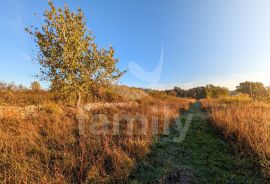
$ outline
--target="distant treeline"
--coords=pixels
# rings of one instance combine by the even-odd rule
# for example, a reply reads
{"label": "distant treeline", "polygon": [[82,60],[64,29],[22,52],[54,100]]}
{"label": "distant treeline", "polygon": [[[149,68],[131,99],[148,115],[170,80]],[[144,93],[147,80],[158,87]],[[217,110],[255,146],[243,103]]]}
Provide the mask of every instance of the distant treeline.
{"label": "distant treeline", "polygon": [[225,96],[229,95],[229,89],[225,87],[215,86],[211,84],[209,85],[196,87],[189,89],[183,89],[179,87],[174,87],[173,89],[165,90],[165,93],[169,94],[169,95],[186,98],[202,99],[203,98],[216,98],[221,96]]}
{"label": "distant treeline", "polygon": [[[204,98],[217,98],[232,95],[243,94],[247,95],[255,101],[261,101],[270,102],[270,87],[264,87],[263,83],[246,81],[239,84],[236,88],[236,90],[231,91],[225,87],[217,86],[210,84],[205,86],[201,86],[188,89],[183,89],[179,87],[175,87],[172,89],[162,90],[158,90],[138,88],[134,88],[126,87],[127,89],[131,89],[139,91],[144,91],[150,94],[155,94],[153,95],[163,97],[161,96],[167,95],[185,98],[201,99]],[[0,93],[11,91],[16,92],[40,93],[44,94],[45,93],[51,92],[51,89],[46,90],[42,89],[41,85],[36,81],[34,81],[29,88],[22,85],[16,85],[13,83],[8,83],[0,82]],[[108,87],[99,88],[97,94],[91,94],[92,98],[89,98],[90,101],[94,99],[96,100],[100,100],[102,99],[106,101],[121,101],[119,96],[115,89],[107,86]],[[117,86],[123,90],[123,86]],[[130,93],[127,90],[126,93]]]}
{"label": "distant treeline", "polygon": [[265,87],[263,83],[246,81],[239,84],[236,88],[236,90],[231,91],[227,88],[225,87],[217,86],[210,84],[205,86],[201,86],[189,89],[183,89],[179,87],[175,87],[172,89],[164,90],[164,92],[170,95],[179,97],[188,98],[200,99],[205,98],[216,98],[224,96],[232,95],[236,95],[240,93],[249,95],[253,100],[258,101],[270,101],[270,89],[269,87]]}

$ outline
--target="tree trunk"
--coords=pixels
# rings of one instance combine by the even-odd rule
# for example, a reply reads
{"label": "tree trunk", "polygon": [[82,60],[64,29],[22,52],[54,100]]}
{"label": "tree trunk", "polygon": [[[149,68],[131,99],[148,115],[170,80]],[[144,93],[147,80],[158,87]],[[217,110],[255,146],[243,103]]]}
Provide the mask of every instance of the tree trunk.
{"label": "tree trunk", "polygon": [[[82,173],[85,167],[86,163],[86,145],[85,130],[85,124],[84,113],[81,106],[81,99],[82,99],[81,95],[81,91],[79,89],[77,92],[77,102],[76,106],[77,112],[77,118],[80,118],[76,120],[78,120],[79,132],[80,137],[79,138],[79,142],[81,150],[80,161],[80,173]],[[80,176],[80,180],[83,181],[83,175],[81,174]]]}
{"label": "tree trunk", "polygon": [[81,108],[81,93],[82,92],[78,91],[78,97],[76,107],[78,110]]}

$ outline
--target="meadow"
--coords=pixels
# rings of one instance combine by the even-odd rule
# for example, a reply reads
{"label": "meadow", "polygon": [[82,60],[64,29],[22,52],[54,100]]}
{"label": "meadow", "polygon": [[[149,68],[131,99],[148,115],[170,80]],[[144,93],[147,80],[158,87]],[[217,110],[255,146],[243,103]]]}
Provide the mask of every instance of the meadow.
{"label": "meadow", "polygon": [[[269,68],[269,27],[269,12],[266,3],[224,1],[212,3],[182,1],[178,2],[117,2],[85,1],[55,2],[51,0],[42,3],[34,1],[27,3],[17,0],[1,2],[3,8],[0,21],[2,27],[1,48],[0,80],[0,183],[83,184],[101,184],[120,183],[143,184],[207,184],[211,183],[270,184],[270,95],[269,76],[266,69]],[[160,59],[154,62],[159,53],[159,44],[165,42],[166,48],[161,44]],[[1,82],[2,78],[12,83]],[[170,88],[172,84],[182,85]],[[30,59],[34,65],[29,66]]]}
{"label": "meadow", "polygon": [[[0,98],[1,103],[0,110],[1,114],[0,119],[0,174],[0,180],[4,183],[18,183],[22,182],[29,183],[102,183],[123,182],[127,180],[131,172],[136,168],[136,164],[146,156],[150,151],[150,147],[156,138],[165,132],[165,131],[179,114],[179,110],[187,110],[190,104],[193,100],[172,97],[162,93],[146,93],[137,89],[129,89],[129,97],[132,96],[132,91],[134,91],[134,96],[138,96],[138,93],[144,94],[142,98],[131,101],[122,96],[122,100],[128,105],[116,106],[100,106],[88,110],[83,113],[88,117],[84,119],[84,124],[83,135],[80,129],[80,123],[77,117],[78,113],[76,108],[53,100],[54,96],[50,92],[46,91],[34,92],[30,90],[10,90],[4,89]],[[120,95],[115,94],[114,104],[117,104],[118,96]],[[118,127],[118,133],[113,132],[116,124]],[[90,128],[95,124],[95,132]],[[107,121],[101,118],[105,116]],[[106,131],[103,130],[106,125]],[[128,128],[132,125],[132,129]]]}
{"label": "meadow", "polygon": [[[177,182],[185,180],[196,183],[212,181],[231,181],[240,182],[244,180],[257,183],[269,180],[270,160],[269,142],[270,138],[270,105],[262,101],[255,101],[246,94],[228,95],[215,98],[205,98],[198,101],[191,98],[181,98],[163,91],[138,89],[125,86],[113,86],[105,88],[101,88],[95,98],[86,95],[83,100],[81,111],[75,105],[76,97],[63,98],[49,90],[21,87],[11,84],[1,84],[0,99],[0,180],[4,183],[19,183],[23,181],[29,183],[127,183],[141,181],[141,183],[154,182],[158,179],[163,182],[170,180]],[[193,103],[201,105],[202,112],[193,106],[190,111],[195,117],[188,132],[187,139],[182,143],[167,142],[168,136],[172,139],[180,133],[176,126],[179,116],[183,115],[182,120],[189,111],[190,107]],[[224,164],[232,169],[213,168],[216,163],[221,166]],[[205,144],[208,154],[201,154],[201,144]],[[203,160],[214,165],[206,168]],[[155,172],[143,168],[156,168]],[[181,167],[194,167],[183,171]],[[190,155],[183,155],[186,151],[193,153]],[[217,156],[208,158],[209,153]],[[167,159],[175,163],[167,164]],[[210,177],[209,172],[217,173]],[[163,161],[159,165],[151,164]],[[209,117],[210,126],[206,123]],[[158,156],[167,153],[166,157]],[[235,154],[230,154],[232,149]],[[253,175],[253,169],[257,170]]]}
{"label": "meadow", "polygon": [[210,120],[214,128],[233,146],[235,151],[239,156],[243,155],[247,155],[251,157],[256,165],[260,167],[266,178],[270,178],[270,123],[270,107],[268,103],[260,102],[255,102],[247,95],[236,95],[238,96],[220,98],[218,99],[207,99],[201,100],[202,108],[210,113]]}

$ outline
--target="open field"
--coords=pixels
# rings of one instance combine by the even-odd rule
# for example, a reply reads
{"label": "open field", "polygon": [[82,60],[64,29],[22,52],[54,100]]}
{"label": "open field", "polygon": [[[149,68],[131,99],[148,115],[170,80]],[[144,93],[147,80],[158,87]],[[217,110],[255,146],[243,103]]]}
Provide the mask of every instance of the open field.
{"label": "open field", "polygon": [[132,1],[120,0],[115,1],[101,0],[92,1],[86,0],[77,1],[35,0],[2,0],[0,15],[0,110],[0,184],[246,184],[270,184],[270,36],[270,1],[240,0],[208,0],[176,1],[136,0]]}
{"label": "open field", "polygon": [[[0,111],[0,148],[1,152],[0,159],[1,170],[0,180],[6,183],[17,183],[24,180],[30,183],[128,183],[167,183],[207,183],[213,181],[220,182],[227,181],[259,183],[267,182],[269,177],[269,124],[270,120],[269,105],[261,102],[255,102],[246,95],[200,100],[201,108],[206,112],[201,112],[198,101],[189,111],[190,106],[195,100],[171,96],[159,91],[146,92],[135,89],[124,87],[131,95],[111,94],[111,101],[100,100],[90,103],[86,98],[80,111],[65,101],[60,100],[48,91],[34,92],[30,90],[19,91],[15,90],[2,91]],[[181,119],[183,124],[188,114],[194,115],[190,125],[186,127],[187,132],[183,134],[182,129],[177,128],[178,117],[182,115]],[[184,135],[182,142],[178,143],[172,140],[179,135]],[[207,124],[209,117],[211,124]]]}
{"label": "open field", "polygon": [[225,138],[228,142],[232,144],[235,148],[236,153],[240,154],[248,154],[253,158],[254,162],[261,166],[264,174],[269,178],[270,176],[270,141],[270,108],[269,104],[267,104],[260,102],[253,102],[246,97],[228,97],[215,100],[201,100],[202,105],[204,109],[210,111],[210,119],[213,125]]}
{"label": "open field", "polygon": [[[86,103],[83,109],[83,124],[81,124],[76,108],[57,103],[46,97],[31,105],[24,102],[29,92],[19,96],[15,102],[2,97],[3,104],[0,108],[1,115],[0,120],[0,145],[1,154],[0,159],[1,171],[0,180],[6,183],[17,183],[24,180],[30,183],[112,183],[192,183],[225,182],[229,181],[239,183],[246,181],[252,183],[265,183],[269,175],[269,119],[268,104],[255,103],[247,97],[229,97],[217,99],[210,99],[200,100],[201,107],[205,112],[201,112],[197,103],[188,111],[193,100],[169,96],[160,92],[148,93],[140,99],[109,103]],[[183,133],[177,127],[178,116],[182,115],[181,120],[183,124],[188,114],[194,115],[187,133],[182,142],[173,142],[174,138]],[[211,124],[208,124],[208,112]],[[17,101],[20,105],[16,106]]]}
{"label": "open field", "polygon": [[[179,116],[179,109],[187,110],[192,100],[171,97],[161,100],[154,97],[149,97],[137,102],[133,105],[127,105],[123,104],[119,106],[98,103],[95,108],[88,109],[85,113],[87,117],[84,121],[84,129],[80,131],[80,125],[77,117],[77,111],[72,107],[68,107],[46,100],[44,103],[40,101],[39,106],[28,106],[24,107],[14,106],[14,101],[10,102],[7,98],[5,104],[11,103],[13,106],[2,106],[0,109],[1,113],[0,122],[0,149],[1,153],[0,158],[1,171],[0,180],[6,183],[18,183],[22,181],[29,183],[81,183],[79,182],[98,183],[123,182],[127,179],[132,170],[136,167],[136,163],[148,154],[154,138],[161,134],[174,122],[174,118]],[[90,129],[93,124],[97,125],[94,132]],[[119,128],[117,133],[113,133],[116,124]],[[17,98],[22,103],[27,95],[23,95],[23,99]],[[108,119],[107,123],[102,119],[104,116]],[[105,132],[103,129],[104,125],[108,127]],[[128,129],[132,124],[132,130]]]}

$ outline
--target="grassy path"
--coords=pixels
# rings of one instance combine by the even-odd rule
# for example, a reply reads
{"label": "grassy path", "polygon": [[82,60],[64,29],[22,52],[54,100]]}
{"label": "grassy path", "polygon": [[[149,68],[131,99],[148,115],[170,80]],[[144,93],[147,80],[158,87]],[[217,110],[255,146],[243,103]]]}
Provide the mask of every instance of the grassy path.
{"label": "grassy path", "polygon": [[181,117],[181,121],[184,123],[188,113],[193,113],[193,118],[184,141],[179,143],[172,140],[180,135],[177,126],[173,127],[170,134],[162,137],[153,145],[152,150],[148,157],[140,163],[137,169],[130,178],[130,183],[262,183],[259,172],[253,166],[248,158],[240,158],[233,153],[229,145],[221,139],[211,127],[208,122],[207,114],[201,111],[197,102],[190,108],[189,112],[184,113]]}

